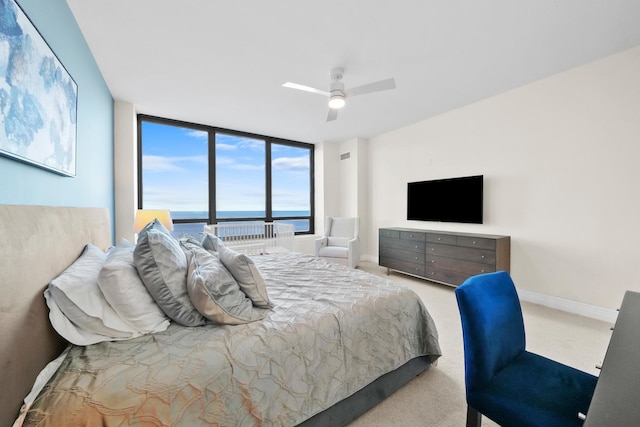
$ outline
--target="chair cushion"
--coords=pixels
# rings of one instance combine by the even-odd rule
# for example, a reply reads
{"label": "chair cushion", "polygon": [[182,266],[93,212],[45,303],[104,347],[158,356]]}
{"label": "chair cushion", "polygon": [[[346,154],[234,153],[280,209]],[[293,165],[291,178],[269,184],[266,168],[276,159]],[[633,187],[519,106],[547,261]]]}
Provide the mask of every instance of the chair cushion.
{"label": "chair cushion", "polygon": [[349,237],[328,237],[327,241],[327,245],[329,246],[333,246],[348,247],[349,241],[352,239]]}
{"label": "chair cushion", "polygon": [[355,220],[352,218],[332,218],[331,225],[330,236],[335,237],[346,237],[351,238],[355,236],[354,227],[355,229]]}
{"label": "chair cushion", "polygon": [[348,248],[340,246],[326,246],[320,248],[318,252],[318,256],[322,257],[337,258],[348,258]]}
{"label": "chair cushion", "polygon": [[597,380],[595,376],[589,374],[536,354],[525,351],[515,358],[503,369],[482,389],[467,390],[467,401],[469,405],[502,426],[538,427],[536,426],[555,427],[581,426],[583,422],[576,417],[578,412],[587,413]]}
{"label": "chair cushion", "polygon": [[520,303],[514,284],[508,273],[503,271],[469,277],[461,286],[454,289],[460,312],[463,334],[465,357],[465,381],[467,389],[483,388],[491,378],[514,358],[526,349],[524,325]]}

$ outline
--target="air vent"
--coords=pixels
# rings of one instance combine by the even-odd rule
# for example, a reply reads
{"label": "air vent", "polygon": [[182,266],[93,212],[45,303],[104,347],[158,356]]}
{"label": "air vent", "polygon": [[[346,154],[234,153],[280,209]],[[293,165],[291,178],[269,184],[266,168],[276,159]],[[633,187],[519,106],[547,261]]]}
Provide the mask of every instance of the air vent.
{"label": "air vent", "polygon": [[344,153],[340,155],[340,160],[345,160],[350,158],[350,152],[346,152],[348,153]]}

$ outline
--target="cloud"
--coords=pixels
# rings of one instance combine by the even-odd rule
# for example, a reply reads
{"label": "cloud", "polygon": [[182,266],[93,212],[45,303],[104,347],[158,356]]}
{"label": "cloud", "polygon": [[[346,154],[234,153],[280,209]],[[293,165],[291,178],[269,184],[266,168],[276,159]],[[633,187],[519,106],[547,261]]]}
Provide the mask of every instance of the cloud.
{"label": "cloud", "polygon": [[272,164],[275,169],[302,169],[309,170],[309,157],[302,156],[304,157],[284,157],[278,158],[273,160]]}
{"label": "cloud", "polygon": [[192,138],[203,139],[208,141],[208,132],[204,131],[196,130],[186,130],[186,135]]}
{"label": "cloud", "polygon": [[216,145],[216,150],[227,151],[232,151],[237,149],[237,146],[235,145],[228,144],[217,142]]}
{"label": "cloud", "polygon": [[221,156],[216,156],[216,166],[220,167],[223,166],[229,169],[235,170],[250,171],[264,171],[264,164],[260,164],[240,163],[236,161],[236,158]]}
{"label": "cloud", "polygon": [[190,163],[207,164],[208,160],[207,156],[195,156],[173,157],[167,157],[152,155],[143,155],[142,165],[145,171],[159,172],[176,171],[184,170],[183,166],[178,164],[185,163]]}

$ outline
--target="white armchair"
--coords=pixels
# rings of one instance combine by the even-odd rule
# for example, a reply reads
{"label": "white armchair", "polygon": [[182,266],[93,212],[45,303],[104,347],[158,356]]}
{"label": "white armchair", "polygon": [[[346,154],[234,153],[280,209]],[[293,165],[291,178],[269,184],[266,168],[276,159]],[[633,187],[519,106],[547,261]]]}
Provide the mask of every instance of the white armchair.
{"label": "white armchair", "polygon": [[360,260],[359,218],[347,218],[327,217],[326,220],[324,236],[315,239],[315,255],[322,258],[345,265],[351,268],[355,268]]}

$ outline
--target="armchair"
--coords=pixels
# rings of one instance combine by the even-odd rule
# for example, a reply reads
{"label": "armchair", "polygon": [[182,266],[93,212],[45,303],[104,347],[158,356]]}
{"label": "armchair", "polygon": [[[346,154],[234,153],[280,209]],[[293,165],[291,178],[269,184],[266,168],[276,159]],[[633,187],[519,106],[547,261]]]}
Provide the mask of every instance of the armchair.
{"label": "armchair", "polygon": [[520,302],[512,280],[507,272],[501,271],[471,277],[454,290],[461,315],[464,350],[466,398],[467,402],[467,427],[477,427],[481,425],[481,413],[502,426],[534,427],[538,426],[553,427],[582,426],[578,413],[586,414],[590,404],[597,380],[595,376],[525,350],[525,331]]}
{"label": "armchair", "polygon": [[326,219],[324,235],[315,240],[315,256],[345,265],[351,268],[355,268],[360,260],[359,219],[360,218],[347,218],[327,217]]}

